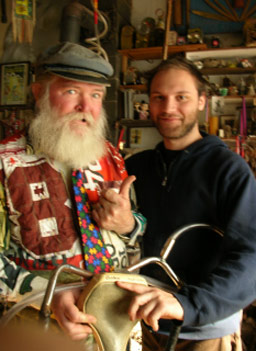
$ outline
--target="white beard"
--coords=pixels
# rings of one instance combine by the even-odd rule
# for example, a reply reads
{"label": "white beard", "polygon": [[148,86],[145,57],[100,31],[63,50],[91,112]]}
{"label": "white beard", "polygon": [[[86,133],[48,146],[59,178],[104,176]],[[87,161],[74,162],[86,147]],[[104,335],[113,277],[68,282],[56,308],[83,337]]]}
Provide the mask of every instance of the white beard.
{"label": "white beard", "polygon": [[[35,119],[30,123],[29,134],[32,144],[36,151],[44,154],[54,160],[63,163],[72,168],[85,168],[91,163],[101,158],[105,153],[105,135],[107,128],[106,114],[103,108],[97,121],[96,122],[90,114],[78,112],[79,113],[71,113],[61,117],[58,117],[58,112],[51,108],[49,102],[49,94],[47,91],[38,103],[39,111]],[[85,135],[79,135],[70,129],[70,121],[75,120],[81,121],[83,119],[87,120],[84,127]]]}

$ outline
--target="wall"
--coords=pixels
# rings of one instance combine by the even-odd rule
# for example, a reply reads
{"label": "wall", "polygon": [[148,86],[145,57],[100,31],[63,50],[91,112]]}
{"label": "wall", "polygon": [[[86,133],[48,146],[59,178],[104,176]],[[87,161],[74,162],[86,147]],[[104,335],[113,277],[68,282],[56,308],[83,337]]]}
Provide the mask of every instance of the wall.
{"label": "wall", "polygon": [[143,19],[147,17],[151,17],[156,18],[156,17],[155,13],[156,9],[160,8],[164,10],[166,9],[166,0],[150,0],[152,1],[145,0],[141,0],[139,1],[133,0],[133,3],[131,17],[131,23],[136,29]]}
{"label": "wall", "polygon": [[6,32],[9,26],[11,19],[11,1],[6,1],[6,7],[7,23],[4,23],[0,22],[0,57],[2,56],[4,47],[4,39],[6,35]]}
{"label": "wall", "polygon": [[[1,25],[5,27],[5,32],[4,41],[1,41],[3,51],[1,58],[1,62],[24,61],[28,60],[34,62],[37,55],[47,47],[53,45],[58,42],[60,33],[60,27],[62,11],[63,8],[70,0],[44,0],[36,1],[36,25],[34,29],[34,33],[32,45],[25,43],[20,44],[13,41],[11,19],[11,14],[9,13],[7,25]],[[7,1],[9,10],[11,1]]]}
{"label": "wall", "polygon": [[[225,21],[215,20],[196,15],[190,11],[189,15],[190,21],[189,25],[186,22],[186,9],[185,0],[181,0],[182,20],[182,25],[176,27],[182,35],[186,34],[187,28],[200,28],[204,34],[223,33],[241,33],[243,26],[243,22],[237,21]],[[166,9],[167,0],[153,0],[149,1],[145,0],[136,1],[138,0],[133,0],[132,23],[135,27],[139,24],[142,19],[149,16],[155,18],[155,10],[159,8]],[[205,0],[190,0],[190,10],[194,10],[212,14],[219,14],[213,8],[209,6]],[[222,5],[226,10],[227,12],[232,13],[227,5],[227,1],[223,0],[218,0],[218,3]],[[238,16],[242,15],[243,8],[235,10]],[[251,1],[249,8],[250,10],[254,4],[255,6],[255,1]],[[171,28],[175,30],[175,27],[172,20]],[[228,3],[233,4],[235,1],[231,1]],[[175,11],[173,6],[172,13],[176,12]],[[215,3],[212,0],[211,3]],[[246,4],[249,1],[245,1]],[[216,6],[220,8],[220,5]],[[175,1],[172,2],[175,4]]]}

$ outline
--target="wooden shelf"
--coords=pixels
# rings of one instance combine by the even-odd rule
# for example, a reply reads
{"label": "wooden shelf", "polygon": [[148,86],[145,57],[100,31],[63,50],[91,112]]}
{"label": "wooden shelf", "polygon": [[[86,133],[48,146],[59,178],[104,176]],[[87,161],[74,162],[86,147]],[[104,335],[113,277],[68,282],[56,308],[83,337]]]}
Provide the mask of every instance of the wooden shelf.
{"label": "wooden shelf", "polygon": [[142,84],[140,85],[122,85],[118,88],[120,88],[120,90],[124,90],[131,89],[139,91],[147,91],[147,87],[144,83],[142,86]]}
{"label": "wooden shelf", "polygon": [[130,133],[132,128],[150,128],[154,127],[154,126],[153,122],[149,119],[150,120],[142,120],[126,119],[122,119],[117,121],[117,125],[119,130],[124,128],[126,137],[125,136],[126,143],[126,147],[130,147]]}
{"label": "wooden shelf", "polygon": [[[243,96],[241,95],[226,95],[228,96],[223,96],[225,100],[225,103],[238,103],[238,104],[242,103],[242,100]],[[254,104],[254,100],[256,104],[256,96],[250,96],[246,95],[245,98],[246,103],[250,103]],[[208,98],[211,99],[211,96]]]}
{"label": "wooden shelf", "polygon": [[153,127],[154,125],[152,121],[150,120],[142,120],[126,119],[122,119],[117,122],[122,126],[129,128],[149,127]]}
{"label": "wooden shelf", "polygon": [[1,104],[0,109],[1,112],[6,110],[10,111],[25,110],[33,110],[34,108],[34,106],[32,105],[2,105]]}
{"label": "wooden shelf", "polygon": [[[163,48],[161,47],[149,47],[145,48],[136,48],[132,49],[118,50],[119,53],[123,56],[125,56],[133,60],[140,60],[157,59],[161,59],[162,57]],[[204,44],[189,44],[191,45],[169,46],[168,47],[168,55],[177,54],[175,53],[190,51],[206,50],[208,45]]]}
{"label": "wooden shelf", "polygon": [[[239,58],[241,59],[245,58],[250,59],[254,59],[256,56],[256,47],[230,47],[228,48],[222,48],[202,50],[197,52],[193,51],[186,51],[185,55],[189,60],[194,61],[201,61],[208,58],[215,59],[225,59],[234,60]],[[236,67],[232,68],[228,67],[217,67],[213,68],[202,68],[202,73],[206,75],[221,75],[244,74],[250,74],[256,72],[256,67],[242,68],[244,67]]]}
{"label": "wooden shelf", "polygon": [[239,67],[231,68],[225,67],[221,68],[217,68],[202,68],[201,71],[204,75],[224,75],[243,74],[248,74],[255,73],[256,71],[256,67],[246,68]]}
{"label": "wooden shelf", "polygon": [[201,60],[209,58],[214,59],[225,59],[246,58],[254,58],[256,55],[256,47],[230,47],[226,48],[207,49],[203,51],[196,52],[191,50],[187,50],[186,53],[186,57],[191,60],[194,61]]}

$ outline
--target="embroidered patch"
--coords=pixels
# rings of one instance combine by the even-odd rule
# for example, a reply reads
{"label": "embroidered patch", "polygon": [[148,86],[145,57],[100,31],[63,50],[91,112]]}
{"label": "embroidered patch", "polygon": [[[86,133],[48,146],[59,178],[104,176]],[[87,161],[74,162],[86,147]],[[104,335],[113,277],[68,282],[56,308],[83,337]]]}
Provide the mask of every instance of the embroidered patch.
{"label": "embroidered patch", "polygon": [[66,206],[70,208],[72,208],[72,203],[70,199],[67,199],[64,204]]}
{"label": "embroidered patch", "polygon": [[56,219],[53,217],[49,217],[51,218],[47,218],[39,220],[39,222],[40,232],[42,237],[46,237],[55,236],[59,234],[58,230],[57,225]]}
{"label": "embroidered patch", "polygon": [[35,201],[39,201],[44,199],[48,199],[49,198],[49,194],[46,183],[44,182],[39,182],[37,183],[30,183],[30,187],[32,196],[32,200]]}

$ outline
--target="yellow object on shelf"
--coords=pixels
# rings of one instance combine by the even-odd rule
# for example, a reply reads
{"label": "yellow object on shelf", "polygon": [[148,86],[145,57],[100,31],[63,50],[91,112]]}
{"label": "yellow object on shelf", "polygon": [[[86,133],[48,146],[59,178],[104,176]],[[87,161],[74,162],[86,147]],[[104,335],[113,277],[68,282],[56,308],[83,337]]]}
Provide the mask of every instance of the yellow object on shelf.
{"label": "yellow object on shelf", "polygon": [[216,135],[218,135],[219,123],[219,117],[217,116],[211,116],[209,119],[209,134]]}

